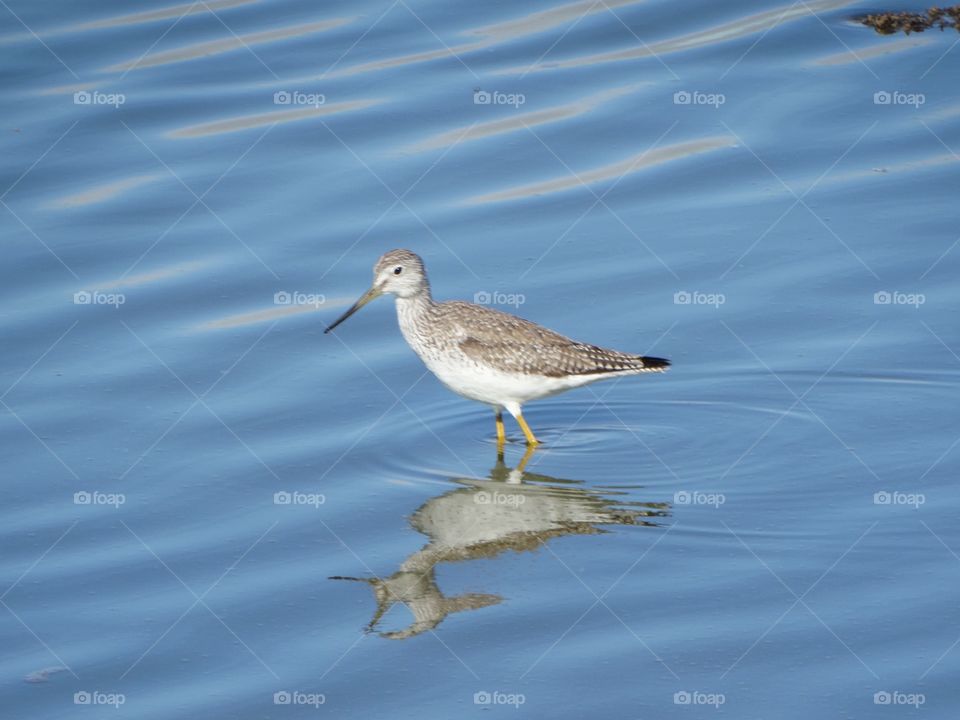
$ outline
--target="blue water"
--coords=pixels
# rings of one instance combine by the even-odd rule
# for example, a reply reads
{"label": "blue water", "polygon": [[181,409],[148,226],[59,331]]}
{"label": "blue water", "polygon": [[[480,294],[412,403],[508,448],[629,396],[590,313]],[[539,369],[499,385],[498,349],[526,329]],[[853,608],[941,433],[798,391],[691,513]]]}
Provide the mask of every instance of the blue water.
{"label": "blue water", "polygon": [[[3,114],[0,412],[4,489],[0,520],[0,714],[3,718],[122,717],[447,717],[487,712],[538,717],[954,717],[960,656],[958,496],[960,355],[956,183],[960,129],[955,31],[882,37],[850,20],[877,7],[834,1],[523,3],[224,1],[187,5],[8,1],[0,10]],[[367,287],[376,257],[395,246],[423,255],[436,297],[487,301],[587,342],[671,358],[670,373],[601,383],[528,406],[525,415],[545,444],[523,466],[522,436],[509,419],[506,457],[498,463],[490,410],[448,393],[403,343],[389,299],[379,300],[326,337],[321,330]]]}

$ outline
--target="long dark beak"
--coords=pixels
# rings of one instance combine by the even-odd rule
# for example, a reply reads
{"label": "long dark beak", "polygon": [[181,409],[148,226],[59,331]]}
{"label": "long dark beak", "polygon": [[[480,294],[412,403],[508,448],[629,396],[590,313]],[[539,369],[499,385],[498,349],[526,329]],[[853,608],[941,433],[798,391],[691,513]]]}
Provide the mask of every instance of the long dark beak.
{"label": "long dark beak", "polygon": [[382,290],[374,285],[365,293],[339,318],[324,330],[325,334],[330,332],[356,312],[371,301],[382,295]]}

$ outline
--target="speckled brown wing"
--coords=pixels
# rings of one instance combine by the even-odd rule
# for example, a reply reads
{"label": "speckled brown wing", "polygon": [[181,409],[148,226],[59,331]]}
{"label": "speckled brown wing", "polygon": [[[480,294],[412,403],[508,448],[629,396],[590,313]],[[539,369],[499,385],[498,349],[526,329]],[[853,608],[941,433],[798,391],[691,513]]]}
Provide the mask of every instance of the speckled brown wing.
{"label": "speckled brown wing", "polygon": [[448,327],[462,352],[475,361],[506,372],[556,377],[607,373],[664,371],[670,364],[666,360],[629,354],[577,342],[529,321],[506,313],[462,302],[449,302],[437,306],[441,311],[437,320]]}

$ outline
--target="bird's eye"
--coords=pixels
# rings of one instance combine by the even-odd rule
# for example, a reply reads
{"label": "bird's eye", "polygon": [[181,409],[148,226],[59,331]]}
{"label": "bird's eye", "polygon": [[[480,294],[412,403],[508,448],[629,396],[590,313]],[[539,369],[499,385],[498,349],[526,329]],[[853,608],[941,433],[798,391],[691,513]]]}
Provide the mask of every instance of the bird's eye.
{"label": "bird's eye", "polygon": [[393,271],[395,275],[398,275],[402,273],[403,268],[401,266],[397,266]]}

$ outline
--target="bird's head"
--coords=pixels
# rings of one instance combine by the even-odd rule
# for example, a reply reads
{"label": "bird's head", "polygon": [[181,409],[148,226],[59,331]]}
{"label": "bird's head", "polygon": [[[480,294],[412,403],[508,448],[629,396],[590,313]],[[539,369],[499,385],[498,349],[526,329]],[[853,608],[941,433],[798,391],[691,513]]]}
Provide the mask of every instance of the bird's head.
{"label": "bird's head", "polygon": [[418,295],[429,287],[423,263],[419,256],[409,250],[397,249],[383,254],[375,265],[373,271],[373,283],[368,291],[339,318],[326,329],[324,333],[329,332],[365,305],[383,294],[392,294],[399,298],[409,298]]}
{"label": "bird's head", "polygon": [[412,297],[420,293],[427,285],[427,279],[423,263],[420,257],[411,251],[400,249],[386,252],[376,263],[373,271],[374,279],[373,288],[379,288],[381,293],[389,293],[402,298]]}

